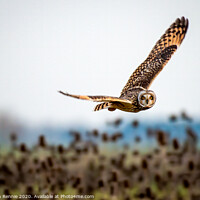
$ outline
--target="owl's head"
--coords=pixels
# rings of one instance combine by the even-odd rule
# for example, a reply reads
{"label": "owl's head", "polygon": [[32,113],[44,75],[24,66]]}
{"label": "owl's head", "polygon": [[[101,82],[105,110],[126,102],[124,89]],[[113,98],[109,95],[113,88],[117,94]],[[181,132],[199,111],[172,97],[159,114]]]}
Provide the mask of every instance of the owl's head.
{"label": "owl's head", "polygon": [[138,96],[138,99],[139,105],[143,107],[144,108],[150,108],[155,104],[156,100],[156,96],[154,92],[150,90],[144,90],[146,91],[141,91]]}

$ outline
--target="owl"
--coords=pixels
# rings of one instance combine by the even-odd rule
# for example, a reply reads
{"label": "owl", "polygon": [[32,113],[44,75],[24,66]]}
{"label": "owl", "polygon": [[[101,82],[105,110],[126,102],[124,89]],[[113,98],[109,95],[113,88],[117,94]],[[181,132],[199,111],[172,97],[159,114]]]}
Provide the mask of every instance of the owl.
{"label": "owl", "polygon": [[188,20],[183,17],[177,19],[166,31],[157,42],[146,59],[133,73],[130,77],[128,81],[122,91],[120,97],[104,96],[95,96],[75,95],[58,91],[62,94],[71,97],[79,99],[88,100],[96,102],[102,102],[94,107],[94,111],[98,111],[103,109],[107,109],[110,111],[114,111],[117,109],[128,112],[133,112],[135,113],[141,111],[146,110],[154,106],[156,101],[156,97],[155,93],[151,90],[149,88],[152,82],[164,67],[170,59],[182,42],[186,34],[188,27]]}

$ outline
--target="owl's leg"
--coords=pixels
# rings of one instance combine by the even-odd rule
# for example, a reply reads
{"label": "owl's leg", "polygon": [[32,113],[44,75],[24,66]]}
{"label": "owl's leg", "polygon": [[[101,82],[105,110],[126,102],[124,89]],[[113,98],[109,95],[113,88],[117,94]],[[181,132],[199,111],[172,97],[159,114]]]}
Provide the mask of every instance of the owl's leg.
{"label": "owl's leg", "polygon": [[112,107],[112,103],[106,102],[103,103],[99,104],[95,106],[94,111],[97,111],[108,108],[109,111],[114,111],[117,109]]}
{"label": "owl's leg", "polygon": [[117,109],[115,108],[108,108],[108,111],[115,111]]}

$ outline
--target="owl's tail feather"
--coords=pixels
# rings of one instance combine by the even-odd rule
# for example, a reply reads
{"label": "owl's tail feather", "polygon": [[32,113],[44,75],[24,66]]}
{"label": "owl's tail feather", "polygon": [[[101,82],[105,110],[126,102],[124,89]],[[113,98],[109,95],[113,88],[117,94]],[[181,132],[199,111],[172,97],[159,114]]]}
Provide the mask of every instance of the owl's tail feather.
{"label": "owl's tail feather", "polygon": [[103,109],[108,108],[109,111],[113,111],[117,109],[111,107],[111,103],[107,102],[105,102],[100,104],[99,104],[95,106],[94,111],[98,111]]}

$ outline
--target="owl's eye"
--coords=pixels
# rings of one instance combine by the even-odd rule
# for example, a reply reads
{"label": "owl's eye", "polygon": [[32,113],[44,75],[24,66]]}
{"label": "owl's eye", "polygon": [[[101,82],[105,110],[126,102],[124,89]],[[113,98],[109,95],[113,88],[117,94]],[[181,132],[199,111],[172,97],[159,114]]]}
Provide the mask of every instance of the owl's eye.
{"label": "owl's eye", "polygon": [[145,97],[143,96],[142,95],[141,100],[145,100]]}
{"label": "owl's eye", "polygon": [[152,96],[150,96],[150,100],[153,100],[155,98]]}

